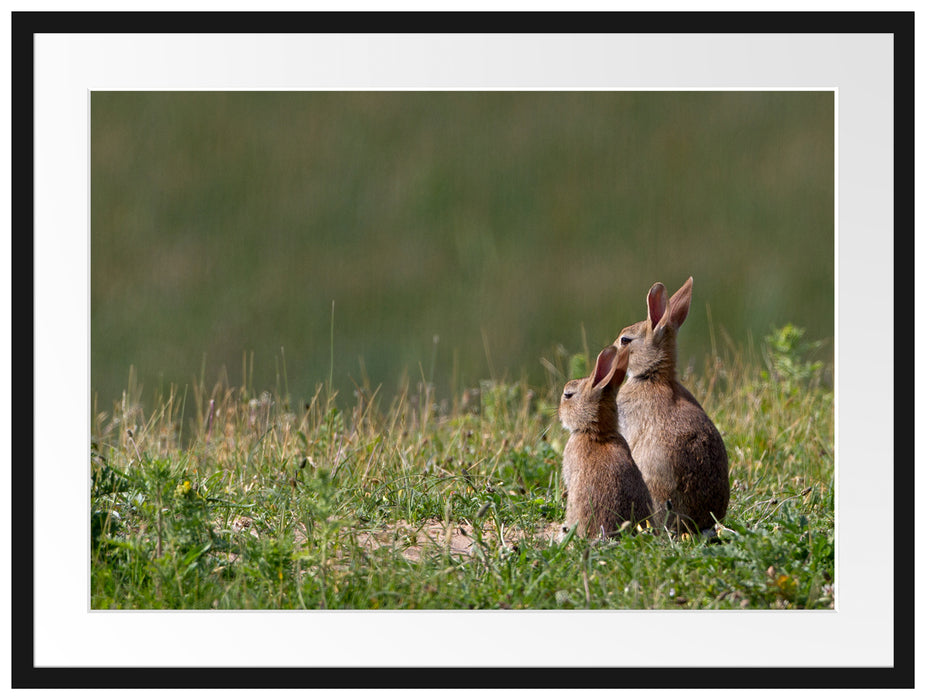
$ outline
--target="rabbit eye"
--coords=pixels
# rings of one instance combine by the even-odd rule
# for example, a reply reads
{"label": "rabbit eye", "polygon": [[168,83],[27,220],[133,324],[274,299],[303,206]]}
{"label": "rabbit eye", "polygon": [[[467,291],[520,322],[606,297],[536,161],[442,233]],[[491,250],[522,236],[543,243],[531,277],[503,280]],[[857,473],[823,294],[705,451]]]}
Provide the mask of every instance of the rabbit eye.
{"label": "rabbit eye", "polygon": [[575,393],[576,392],[572,391],[567,390],[563,392],[563,398],[569,400]]}
{"label": "rabbit eye", "polygon": [[620,339],[620,344],[622,347],[627,345],[633,341],[632,337],[626,336],[622,336]]}

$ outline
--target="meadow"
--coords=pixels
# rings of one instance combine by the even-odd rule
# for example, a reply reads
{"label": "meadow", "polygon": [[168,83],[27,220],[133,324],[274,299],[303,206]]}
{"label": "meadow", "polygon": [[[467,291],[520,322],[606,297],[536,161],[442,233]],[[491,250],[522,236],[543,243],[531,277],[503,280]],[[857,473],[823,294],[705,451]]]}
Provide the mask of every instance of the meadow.
{"label": "meadow", "polygon": [[[835,106],[832,92],[468,92],[92,92],[90,163],[91,604],[95,608],[451,608],[831,608],[834,603],[834,374]],[[672,291],[694,276],[693,306],[679,337],[679,372],[725,436],[731,467],[731,508],[714,542],[649,531],[599,544],[553,537],[564,514],[558,470],[566,434],[554,415],[560,391],[626,325],[644,317],[646,291],[658,280]]]}
{"label": "meadow", "polygon": [[555,407],[563,378],[583,372],[590,358],[583,352],[550,357],[548,387],[482,381],[452,403],[435,402],[432,383],[411,384],[387,406],[369,386],[343,411],[330,388],[320,384],[311,401],[294,404],[286,392],[254,395],[239,387],[197,385],[187,392],[173,386],[147,415],[137,400],[137,385],[129,384],[118,413],[95,412],[91,461],[91,606],[96,609],[830,609],[835,601],[833,391],[822,381],[828,368],[807,359],[813,346],[796,327],[786,326],[765,338],[759,355],[728,350],[683,376],[723,433],[731,463],[731,505],[714,540],[646,529],[604,542],[557,536],[565,510],[558,476],[566,431],[556,423]]}

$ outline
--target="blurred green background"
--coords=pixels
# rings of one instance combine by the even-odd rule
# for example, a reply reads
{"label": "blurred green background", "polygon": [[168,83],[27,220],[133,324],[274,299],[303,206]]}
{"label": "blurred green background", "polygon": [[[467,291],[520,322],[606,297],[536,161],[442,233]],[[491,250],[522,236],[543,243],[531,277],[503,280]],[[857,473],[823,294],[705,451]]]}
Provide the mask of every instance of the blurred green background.
{"label": "blurred green background", "polygon": [[91,389],[105,411],[127,386],[130,365],[134,365],[150,402],[158,386],[190,384],[202,374],[208,387],[225,376],[234,387],[244,383],[243,357],[254,370],[246,381],[257,391],[278,389],[285,359],[286,385],[293,399],[310,398],[333,366],[333,381],[343,397],[365,381],[390,396],[404,380],[432,379],[444,398],[489,377],[549,381],[541,361],[561,345],[579,352],[585,336],[592,353],[613,341],[621,327],[644,317],[646,290],[657,280],[674,292],[690,274],[695,280],[692,310],[680,336],[680,362],[700,364],[711,351],[708,308],[715,336],[745,344],[788,322],[804,327],[810,340],[823,339],[830,360],[834,330],[834,98],[830,92],[93,92],[91,99]]}

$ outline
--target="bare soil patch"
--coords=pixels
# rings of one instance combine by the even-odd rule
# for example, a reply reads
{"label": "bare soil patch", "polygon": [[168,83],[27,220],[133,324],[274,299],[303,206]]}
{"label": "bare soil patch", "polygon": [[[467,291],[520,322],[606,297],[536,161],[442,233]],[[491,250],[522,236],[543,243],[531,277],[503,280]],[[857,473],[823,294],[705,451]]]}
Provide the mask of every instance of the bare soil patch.
{"label": "bare soil patch", "polygon": [[[452,554],[462,556],[473,556],[479,547],[480,539],[483,544],[499,544],[503,547],[513,547],[522,540],[530,539],[536,542],[549,543],[562,535],[561,524],[551,523],[529,532],[517,527],[484,526],[478,533],[470,522],[444,522],[433,518],[419,525],[413,525],[402,519],[378,529],[357,531],[357,540],[366,551],[373,551],[387,546],[400,552],[408,561],[419,561],[424,551],[448,551]],[[237,533],[246,532],[255,538],[261,536],[248,517],[239,517],[232,520],[231,527]],[[296,530],[295,542],[300,545],[307,540],[303,530]]]}
{"label": "bare soil patch", "polygon": [[[412,525],[402,520],[375,532],[364,532],[360,537],[361,544],[371,551],[384,546],[398,548],[406,559],[417,562],[427,549],[447,550],[452,554],[463,556],[473,556],[479,546],[480,536],[469,522],[458,523],[430,520],[420,525]],[[481,540],[483,544],[499,544],[503,547],[513,547],[522,540],[529,539],[539,542],[549,542],[561,534],[561,526],[551,523],[537,530],[529,531],[514,527],[487,527],[481,530]]]}

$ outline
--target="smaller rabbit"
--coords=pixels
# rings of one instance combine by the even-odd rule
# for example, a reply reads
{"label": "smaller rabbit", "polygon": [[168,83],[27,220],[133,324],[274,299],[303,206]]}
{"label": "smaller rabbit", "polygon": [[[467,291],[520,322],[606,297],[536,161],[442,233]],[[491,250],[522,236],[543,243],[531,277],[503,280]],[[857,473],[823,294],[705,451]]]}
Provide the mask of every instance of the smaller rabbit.
{"label": "smaller rabbit", "polygon": [[620,390],[617,399],[620,428],[644,477],[654,502],[660,508],[654,522],[676,532],[708,530],[725,517],[729,501],[728,460],[723,438],[694,396],[676,379],[677,332],[689,313],[693,281],[690,277],[670,299],[664,284],[654,283],[647,296],[647,318],[623,329],[614,344],[629,353],[627,380]]}
{"label": "smaller rabbit", "polygon": [[567,496],[565,530],[578,523],[577,534],[584,537],[609,536],[619,533],[624,522],[635,524],[644,520],[653,513],[652,501],[641,473],[634,461],[627,443],[618,431],[616,394],[626,372],[629,355],[627,351],[620,351],[612,345],[602,350],[598,356],[594,370],[589,377],[570,381],[565,385],[558,412],[562,425],[571,432],[564,450],[562,477]]}

